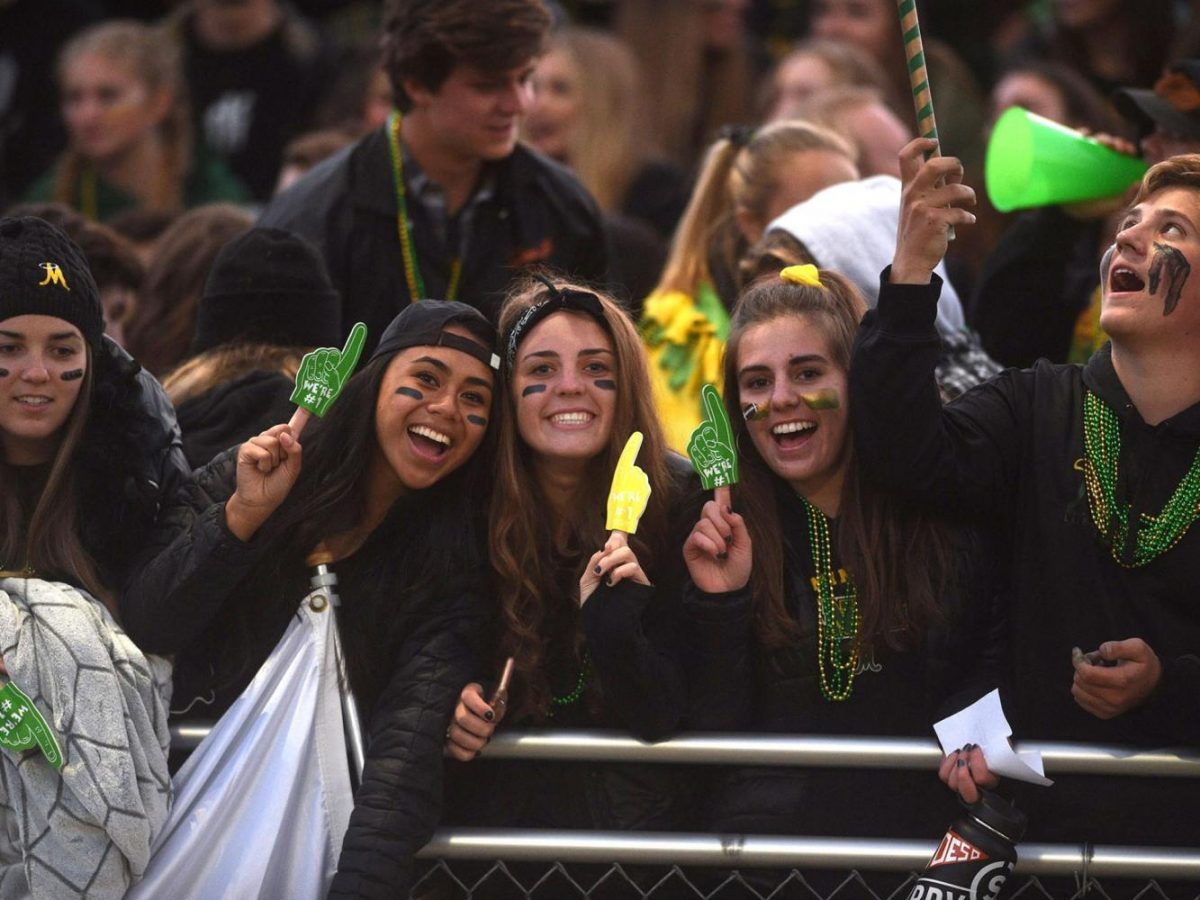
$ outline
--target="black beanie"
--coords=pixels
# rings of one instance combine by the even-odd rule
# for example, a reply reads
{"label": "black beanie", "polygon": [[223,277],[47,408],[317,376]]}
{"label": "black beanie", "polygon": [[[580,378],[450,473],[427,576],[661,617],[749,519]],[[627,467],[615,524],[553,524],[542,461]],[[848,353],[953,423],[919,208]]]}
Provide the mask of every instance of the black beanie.
{"label": "black beanie", "polygon": [[94,350],[99,348],[105,325],[98,289],[82,251],[61,229],[39,217],[0,218],[0,321],[20,315],[33,314],[57,317],[77,327]]}
{"label": "black beanie", "polygon": [[231,241],[220,250],[211,268],[198,309],[192,352],[198,354],[227,343],[262,343],[284,347],[320,347],[337,345],[341,339],[339,297],[330,280],[322,256],[309,242],[287,231],[272,228],[254,228]]}

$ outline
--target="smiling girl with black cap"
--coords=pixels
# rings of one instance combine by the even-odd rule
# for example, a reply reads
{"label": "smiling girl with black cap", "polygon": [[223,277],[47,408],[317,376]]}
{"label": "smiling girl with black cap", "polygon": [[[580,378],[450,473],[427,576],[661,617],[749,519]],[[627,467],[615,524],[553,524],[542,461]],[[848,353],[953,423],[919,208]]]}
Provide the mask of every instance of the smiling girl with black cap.
{"label": "smiling girl with black cap", "polygon": [[343,637],[350,680],[368,725],[366,765],[333,885],[333,895],[394,897],[407,895],[412,856],[428,839],[440,813],[441,745],[457,693],[471,673],[482,609],[476,520],[492,455],[487,439],[493,394],[493,329],[476,310],[456,302],[421,301],[408,306],[384,332],[371,359],[351,380],[327,416],[310,424],[303,447],[287,425],[276,425],[195,472],[158,539],[159,550],[121,601],[130,633],[143,647],[176,655],[176,711],[208,717],[219,716],[245,687],[283,633],[307,587],[305,559],[319,544],[328,550],[341,583]]}

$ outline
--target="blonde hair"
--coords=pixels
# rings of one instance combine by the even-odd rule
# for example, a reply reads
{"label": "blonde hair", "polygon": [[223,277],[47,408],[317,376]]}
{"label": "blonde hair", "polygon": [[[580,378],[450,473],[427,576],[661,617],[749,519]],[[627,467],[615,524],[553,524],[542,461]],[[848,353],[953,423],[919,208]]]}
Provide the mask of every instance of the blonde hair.
{"label": "blonde hair", "polygon": [[567,27],[555,33],[549,49],[563,53],[576,71],[581,107],[579,122],[570,141],[568,163],[603,210],[612,211],[620,204],[639,163],[645,156],[638,137],[644,133],[638,126],[639,77],[637,63],[628,47],[619,39],[598,30],[579,27]]}
{"label": "blonde hair", "polygon": [[643,127],[655,145],[677,163],[690,169],[699,150],[724,124],[749,122],[752,118],[752,77],[746,51],[741,47],[716,55],[707,52],[704,4],[691,0],[621,0],[617,9],[614,30],[630,47],[642,71],[645,102]]}
{"label": "blonde hair", "polygon": [[710,147],[691,197],[673,239],[667,261],[655,292],[678,291],[692,295],[702,283],[711,282],[710,254],[733,272],[746,243],[736,227],[734,216],[739,208],[764,219],[770,197],[777,191],[780,164],[793,154],[812,151],[827,151],[843,155],[852,163],[857,161],[857,154],[845,140],[828,130],[806,122],[793,120],[773,123],[762,128],[742,142],[736,136],[720,138]]}
{"label": "blonde hair", "polygon": [[[71,63],[86,55],[93,54],[129,70],[153,94],[164,90],[170,93],[173,102],[156,130],[163,149],[163,163],[153,181],[146,208],[169,212],[183,209],[183,182],[191,161],[191,145],[193,136],[179,45],[166,30],[133,20],[114,20],[86,29],[66,43],[58,56],[58,77],[61,85]],[[79,208],[80,183],[89,161],[72,147],[63,154],[54,188],[53,200]]]}
{"label": "blonde hair", "polygon": [[251,371],[265,370],[282,374],[294,381],[305,349],[263,344],[223,345],[189,359],[170,372],[162,381],[163,388],[173,405],[178,406],[185,401],[201,395],[219,385],[235,379]]}

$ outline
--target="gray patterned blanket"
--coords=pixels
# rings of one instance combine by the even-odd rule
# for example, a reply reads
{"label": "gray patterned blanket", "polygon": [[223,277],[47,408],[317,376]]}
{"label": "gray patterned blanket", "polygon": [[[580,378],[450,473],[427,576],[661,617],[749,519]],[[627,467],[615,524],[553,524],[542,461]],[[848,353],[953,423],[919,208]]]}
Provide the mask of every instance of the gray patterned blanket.
{"label": "gray patterned blanket", "polygon": [[142,653],[122,631],[101,603],[65,584],[18,577],[0,579],[0,653],[11,680],[35,704],[61,748],[61,768],[56,768],[39,748],[18,752],[0,748],[0,898],[120,898],[145,870],[153,842],[166,818],[171,800],[171,782],[167,767],[170,663]]}

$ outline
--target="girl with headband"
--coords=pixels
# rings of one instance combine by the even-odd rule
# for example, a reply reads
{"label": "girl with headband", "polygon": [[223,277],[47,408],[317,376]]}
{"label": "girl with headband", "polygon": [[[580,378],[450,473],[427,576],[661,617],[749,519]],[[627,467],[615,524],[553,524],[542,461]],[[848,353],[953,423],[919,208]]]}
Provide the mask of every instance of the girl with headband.
{"label": "girl with headband", "polygon": [[459,302],[425,300],[406,307],[385,330],[371,359],[349,381],[328,415],[309,424],[302,444],[287,425],[276,425],[196,471],[162,529],[155,554],[121,601],[130,636],[152,652],[175,654],[175,711],[193,716],[218,717],[242,691],[282,636],[308,586],[307,556],[320,546],[331,556],[343,604],[339,615],[349,679],[366,725],[367,758],[330,896],[408,896],[413,854],[428,841],[441,813],[442,738],[461,685],[472,675],[482,608],[482,539],[476,512],[485,505],[485,478],[494,463],[488,440],[494,393],[494,330],[478,311]]}
{"label": "girl with headband", "polygon": [[[509,725],[555,727],[618,727],[652,741],[672,734],[684,707],[683,680],[674,645],[682,570],[678,555],[687,525],[672,530],[671,516],[688,469],[669,460],[649,396],[645,358],[632,321],[612,299],[558,279],[537,278],[518,287],[503,305],[500,326],[509,394],[499,424],[499,449],[489,526],[490,552],[500,616],[481,677],[464,687],[446,741],[449,754],[462,762],[474,759],[502,719]],[[663,767],[617,767],[578,763],[486,762],[463,767],[451,781],[462,824],[541,827],[670,827],[672,774]],[[606,496],[622,449],[635,430],[645,437],[636,463],[647,475],[652,492],[641,525],[622,548],[605,529]],[[491,679],[509,656],[516,661],[509,703],[491,703]]]}
{"label": "girl with headband", "polygon": [[[964,704],[948,702],[948,694],[966,684],[965,693],[990,685],[988,667],[994,647],[985,634],[990,622],[976,592],[987,586],[960,565],[967,541],[949,528],[882,499],[858,467],[849,427],[848,372],[852,343],[865,303],[853,285],[836,273],[809,265],[786,268],[782,277],[763,278],[742,296],[734,313],[725,362],[725,398],[741,460],[741,480],[733,489],[734,511],[709,501],[683,548],[691,581],[685,591],[685,639],[691,691],[688,728],[805,734],[927,736],[934,720]],[[847,774],[740,768],[718,778],[711,795],[709,828],[724,833],[935,837],[955,811],[952,795],[938,789],[932,773],[857,770]],[[870,814],[847,797],[870,797]]]}

